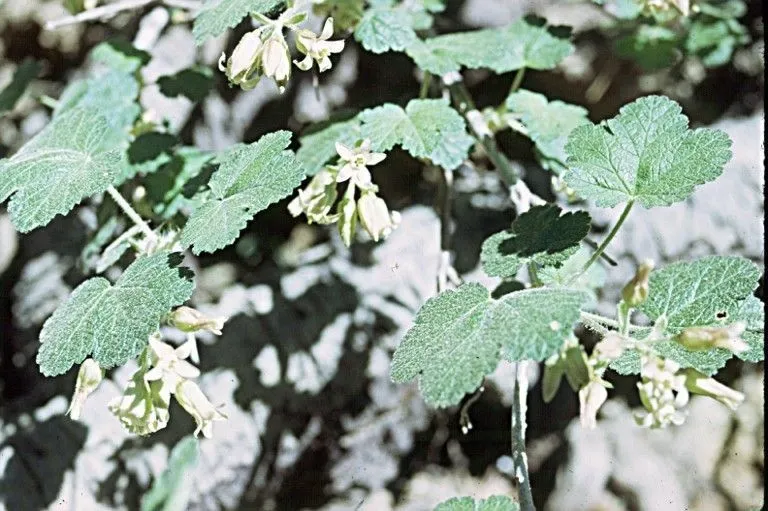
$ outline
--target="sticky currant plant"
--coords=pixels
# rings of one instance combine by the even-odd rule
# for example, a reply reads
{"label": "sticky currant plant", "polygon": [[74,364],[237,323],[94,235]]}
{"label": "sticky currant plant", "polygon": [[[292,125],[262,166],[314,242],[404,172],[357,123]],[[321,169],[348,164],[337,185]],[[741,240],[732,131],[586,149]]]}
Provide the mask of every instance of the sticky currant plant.
{"label": "sticky currant plant", "polygon": [[[527,383],[523,362],[543,362],[543,399],[550,402],[564,377],[580,398],[582,424],[593,428],[610,389],[609,372],[638,375],[638,390],[644,409],[636,418],[639,425],[652,428],[683,424],[689,394],[703,394],[734,409],[745,397],[712,378],[734,356],[751,363],[763,360],[763,304],[754,294],[761,271],[748,259],[726,255],[677,262],[657,269],[647,260],[623,289],[614,318],[595,313],[607,248],[634,207],[657,208],[687,200],[699,185],[718,179],[731,156],[731,141],[722,131],[691,127],[679,104],[664,96],[645,96],[622,107],[615,117],[593,125],[586,109],[521,88],[526,70],[550,71],[574,51],[569,29],[535,18],[523,18],[503,27],[437,35],[433,21],[445,9],[442,0],[317,0],[307,3],[279,0],[208,0],[189,15],[197,45],[243,23],[250,27],[217,66],[232,86],[247,90],[271,80],[281,93],[290,87],[293,66],[304,72],[327,72],[352,38],[367,52],[404,52],[418,69],[422,87],[402,104],[384,103],[306,133],[292,146],[292,132],[279,130],[214,153],[181,144],[178,134],[139,105],[142,90],[156,85],[166,96],[203,100],[213,83],[213,70],[198,66],[145,84],[141,72],[150,55],[116,40],[100,44],[91,51],[92,75],[71,83],[57,99],[46,98],[51,122],[16,152],[0,162],[0,202],[7,202],[12,223],[20,233],[39,228],[87,201],[97,210],[98,227],[83,252],[83,265],[94,275],[81,283],[42,326],[37,362],[44,376],[58,376],[80,366],[69,414],[75,419],[85,413],[84,402],[109,369],[133,362],[136,368],[123,393],[108,406],[128,431],[142,436],[167,426],[172,398],[196,420],[195,435],[212,436],[214,422],[226,420],[226,411],[213,405],[198,386],[196,333],[222,334],[227,318],[209,317],[186,305],[195,289],[191,258],[231,246],[259,212],[292,195],[287,211],[312,223],[335,226],[347,247],[359,239],[383,240],[398,227],[400,216],[382,198],[369,170],[397,146],[440,176],[443,193],[440,266],[436,270],[437,294],[425,302],[392,357],[391,379],[404,384],[415,380],[426,403],[438,407],[455,406],[480,389],[501,362],[516,364],[516,383],[511,436],[520,503],[499,495],[480,502],[467,497],[445,501],[436,510],[533,510],[524,441]],[[614,13],[633,34],[620,39],[618,47],[644,60],[663,44],[700,55],[714,65],[728,59],[743,37],[742,2],[624,1]],[[461,166],[493,168],[508,188],[516,211],[509,228],[486,238],[481,250],[482,271],[501,282],[494,290],[473,282],[463,283],[452,265],[450,199],[453,171]],[[548,203],[531,192],[517,169],[495,143],[496,133],[509,129],[530,139],[540,166],[549,172],[557,201]],[[143,509],[157,509],[174,495],[197,456],[196,442],[188,438],[174,449],[169,469],[143,501]],[[514,72],[508,96],[498,106],[477,110],[460,73],[471,68],[497,74]],[[591,215],[574,204],[624,209],[600,244],[590,241]],[[1,92],[0,108],[10,109],[38,68],[30,62],[19,69],[9,90]],[[161,327],[180,329],[187,341],[176,347],[163,338]],[[576,332],[580,324],[600,339],[589,353]],[[75,22],[90,19],[85,4],[71,3]],[[305,27],[310,15],[324,18],[319,35]]]}

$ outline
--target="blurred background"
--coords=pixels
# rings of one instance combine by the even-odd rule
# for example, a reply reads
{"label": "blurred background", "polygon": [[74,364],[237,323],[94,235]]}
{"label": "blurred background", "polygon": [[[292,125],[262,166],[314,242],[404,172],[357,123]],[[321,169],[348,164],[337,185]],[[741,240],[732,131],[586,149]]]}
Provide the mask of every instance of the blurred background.
{"label": "blurred background", "polygon": [[[462,434],[459,409],[432,410],[424,405],[415,385],[393,385],[388,378],[390,356],[422,303],[435,293],[440,227],[434,208],[438,179],[397,148],[372,174],[389,206],[402,214],[402,224],[383,244],[359,243],[346,250],[334,232],[293,219],[286,211],[287,200],[256,216],[237,243],[218,253],[188,260],[199,273],[193,304],[202,311],[231,317],[220,337],[200,337],[201,385],[213,402],[224,404],[230,420],[216,424],[214,439],[201,441],[198,465],[188,473],[189,509],[324,510],[428,510],[451,496],[512,494],[510,447],[511,368],[503,363],[468,410],[473,429]],[[749,1],[737,19],[742,29],[719,60],[706,48],[657,70],[616,42],[620,36],[611,7],[585,2],[490,0],[448,0],[433,29],[439,33],[507,24],[531,12],[572,28],[576,51],[552,72],[527,71],[522,87],[587,108],[593,122],[614,116],[620,106],[646,94],[662,93],[680,102],[692,125],[722,128],[732,138],[734,155],[721,178],[698,189],[691,199],[668,208],[635,211],[607,252],[620,264],[607,269],[600,307],[610,314],[621,286],[633,275],[637,262],[648,258],[663,263],[710,254],[738,254],[764,266],[763,200],[764,46],[761,2]],[[174,404],[169,427],[147,438],[129,436],[105,407],[132,373],[132,366],[114,370],[89,399],[80,423],[64,416],[74,384],[75,371],[58,378],[43,378],[34,362],[41,324],[89,271],[98,224],[98,201],[87,203],[30,234],[18,235],[0,205],[0,506],[10,511],[139,509],[141,497],[167,465],[172,446],[194,429],[193,421]],[[140,104],[184,144],[214,151],[285,127],[300,135],[315,123],[386,102],[403,103],[418,95],[420,83],[411,60],[403,54],[370,55],[348,36],[345,50],[315,91],[310,73],[296,73],[284,95],[267,79],[248,93],[228,86],[215,64],[223,50],[229,54],[248,24],[196,47],[185,11],[150,5],[120,14],[106,23],[75,24],[44,31],[45,22],[69,16],[61,0],[0,0],[0,91],[24,70],[31,76],[25,95],[5,109],[0,103],[0,158],[11,154],[48,123],[47,98],[57,98],[66,83],[87,73],[89,50],[107,38],[122,37],[152,57],[143,72],[146,83],[197,65],[212,69],[212,91],[200,101],[168,97],[150,85],[143,90]],[[529,365],[528,454],[536,506],[546,510],[707,511],[760,509],[763,503],[764,455],[763,369],[732,359],[719,378],[748,396],[735,414],[715,401],[694,396],[684,426],[651,432],[635,426],[630,410],[639,405],[634,378],[609,375],[615,387],[594,431],[579,427],[577,396],[564,384],[551,404],[542,403],[538,364]],[[464,279],[495,285],[478,270],[480,245],[487,236],[508,226],[513,214],[508,192],[495,173],[467,167],[457,170],[453,205],[455,266]],[[551,200],[549,176],[538,166],[531,143],[508,130],[498,135],[499,146],[524,171],[530,189]],[[464,78],[480,109],[504,101],[513,76],[468,70]],[[620,212],[591,209],[598,239]],[[309,20],[318,29],[322,17]]]}

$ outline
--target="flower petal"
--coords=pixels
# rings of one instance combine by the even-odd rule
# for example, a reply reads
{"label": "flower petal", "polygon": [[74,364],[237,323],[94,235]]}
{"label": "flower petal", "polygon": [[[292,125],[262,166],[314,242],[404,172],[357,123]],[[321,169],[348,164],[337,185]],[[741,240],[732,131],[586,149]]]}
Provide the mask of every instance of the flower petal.
{"label": "flower petal", "polygon": [[336,150],[342,160],[347,161],[351,161],[354,157],[354,152],[350,148],[338,142],[335,145]]}
{"label": "flower petal", "polygon": [[333,18],[329,17],[325,22],[321,33],[319,37],[320,40],[326,40],[330,38],[333,34]]}

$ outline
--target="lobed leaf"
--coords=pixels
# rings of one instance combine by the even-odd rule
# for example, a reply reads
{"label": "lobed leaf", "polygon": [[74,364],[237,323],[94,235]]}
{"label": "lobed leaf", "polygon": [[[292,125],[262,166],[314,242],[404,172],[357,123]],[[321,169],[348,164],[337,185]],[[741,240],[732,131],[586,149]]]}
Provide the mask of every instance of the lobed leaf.
{"label": "lobed leaf", "polygon": [[22,233],[47,224],[57,215],[65,214],[86,197],[103,192],[117,179],[126,163],[122,145],[127,140],[127,134],[122,133],[99,111],[93,108],[80,107],[56,116],[41,132],[34,137],[9,159],[0,161],[0,202],[10,197],[9,213],[14,226]]}
{"label": "lobed leaf", "polygon": [[[744,360],[753,361],[763,360],[763,337],[762,333],[764,316],[761,302],[752,295],[760,276],[760,270],[750,261],[741,257],[727,256],[711,256],[688,262],[677,262],[650,274],[648,300],[638,309],[654,321],[665,315],[668,321],[667,334],[672,336],[689,327],[724,326],[739,321],[747,322],[747,331],[743,336],[752,349],[738,356]],[[684,368],[691,367],[707,375],[715,374],[733,355],[729,350],[717,348],[693,351],[685,348],[673,341],[664,341],[653,346],[661,356],[672,359]],[[619,372],[630,373],[640,372],[639,354],[629,352],[610,366]]]}
{"label": "lobed leaf", "polygon": [[537,20],[521,19],[506,27],[485,29],[439,36],[422,41],[415,41],[406,48],[406,52],[421,69],[439,75],[459,71],[462,67],[473,68],[488,68],[497,73],[503,73],[525,67],[539,70],[552,69],[574,50],[568,36],[558,33]]}
{"label": "lobed leaf", "polygon": [[499,232],[486,239],[482,246],[481,261],[483,269],[488,276],[514,277],[521,266],[530,262],[545,266],[557,266],[577,251],[580,241],[588,234],[591,224],[590,215],[583,211],[571,212],[562,214],[562,209],[553,204],[534,207],[519,216],[513,223],[511,229]]}
{"label": "lobed leaf", "polygon": [[186,247],[191,247],[194,253],[213,252],[233,243],[255,214],[290,194],[304,179],[304,170],[292,151],[286,149],[290,143],[291,133],[287,131],[279,131],[265,135],[255,143],[248,145],[240,144],[231,148],[216,161],[221,164],[208,183],[212,196],[192,213],[181,234],[181,243]]}
{"label": "lobed leaf", "polygon": [[207,39],[221,35],[227,30],[236,26],[248,15],[252,13],[268,14],[283,4],[285,0],[207,0],[195,19],[192,30],[196,44],[200,45]]}
{"label": "lobed leaf", "polygon": [[589,123],[587,109],[559,101],[550,101],[543,95],[524,90],[519,90],[509,95],[506,100],[506,107],[509,113],[514,114],[528,131],[527,135],[535,144],[541,160],[544,167],[559,173],[565,170],[566,155],[565,150],[565,145],[572,130],[577,127]]}
{"label": "lobed leaf", "polygon": [[389,51],[403,51],[418,38],[413,28],[410,14],[404,9],[384,5],[382,6],[374,6],[366,10],[355,30],[354,37],[367,50],[377,54]]}
{"label": "lobed leaf", "polygon": [[399,144],[414,157],[430,159],[434,163],[447,169],[453,169],[459,166],[466,157],[473,140],[466,132],[466,126],[461,116],[444,101],[439,99],[411,100],[404,110],[395,104],[387,104],[361,112],[359,117],[362,122],[361,129],[361,136],[372,141],[374,150],[386,151]]}
{"label": "lobed leaf", "polygon": [[477,283],[468,283],[454,290],[445,292],[427,301],[417,315],[414,326],[409,330],[393,356],[391,375],[393,381],[403,383],[417,377],[425,401],[436,406],[447,406],[457,404],[465,394],[473,391],[481,385],[484,376],[494,371],[501,357],[511,361],[526,359],[542,360],[558,350],[563,339],[579,316],[579,308],[587,296],[583,293],[566,289],[533,289],[509,293],[496,300],[491,299],[487,289]]}
{"label": "lobed leaf", "polygon": [[571,132],[566,147],[568,169],[562,179],[581,196],[594,200],[597,206],[610,207],[633,200],[648,208],[656,206],[667,206],[689,197],[696,186],[718,178],[731,156],[731,141],[724,132],[710,129],[688,129],[688,119],[681,112],[681,107],[675,102],[663,96],[647,96],[622,107],[618,116],[599,125],[588,125],[577,127]]}
{"label": "lobed leaf", "polygon": [[153,255],[139,258],[127,268],[114,285],[104,278],[98,277],[89,279],[76,288],[68,298],[45,323],[40,335],[41,346],[36,359],[41,371],[45,376],[54,376],[65,373],[75,364],[82,363],[90,354],[104,369],[123,364],[140,353],[147,344],[149,335],[157,329],[161,320],[173,307],[181,304],[190,297],[194,288],[191,271],[180,266],[182,255],[168,252],[161,252]]}

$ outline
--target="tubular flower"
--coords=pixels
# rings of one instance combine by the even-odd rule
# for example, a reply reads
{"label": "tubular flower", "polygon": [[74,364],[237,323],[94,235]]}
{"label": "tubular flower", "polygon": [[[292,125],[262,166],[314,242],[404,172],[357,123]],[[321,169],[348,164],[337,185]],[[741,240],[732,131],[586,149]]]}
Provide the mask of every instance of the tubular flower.
{"label": "tubular flower", "polygon": [[702,350],[714,348],[723,348],[737,354],[741,353],[749,349],[748,344],[740,337],[746,329],[746,324],[743,322],[738,322],[724,327],[692,327],[684,329],[681,333],[675,336],[674,340],[690,350]]}
{"label": "tubular flower", "polygon": [[322,31],[319,36],[308,30],[302,30],[297,33],[296,45],[299,52],[306,56],[300,61],[293,60],[295,65],[300,69],[304,71],[311,69],[315,60],[321,73],[333,67],[329,55],[335,53],[340,53],[344,47],[344,40],[331,41],[329,40],[333,33],[333,18],[328,18],[325,23]]}
{"label": "tubular flower", "polygon": [[201,431],[206,438],[212,438],[213,421],[226,420],[227,416],[215,408],[203,393],[197,384],[188,380],[183,380],[178,385],[175,390],[176,399],[183,408],[192,416],[196,423],[197,427],[194,433],[196,437]]}
{"label": "tubular flower", "polygon": [[596,416],[599,409],[605,402],[608,396],[607,390],[604,383],[600,380],[592,380],[579,391],[580,411],[580,421],[582,426],[586,428],[593,429],[597,426]]}
{"label": "tubular flower", "polygon": [[250,32],[246,33],[238,43],[230,56],[226,61],[225,66],[225,55],[223,52],[219,61],[219,69],[226,74],[230,83],[241,86],[245,90],[249,90],[255,87],[259,81],[263,73],[261,68],[262,64],[262,57],[265,45],[263,39],[267,27],[263,26]]}
{"label": "tubular flower", "polygon": [[400,219],[400,214],[397,212],[390,212],[384,200],[377,196],[374,191],[363,191],[361,198],[357,201],[358,214],[362,227],[367,231],[374,240],[384,239],[398,226]]}
{"label": "tubular flower", "polygon": [[191,346],[187,343],[175,349],[154,336],[149,339],[150,350],[150,355],[153,368],[146,372],[144,377],[148,382],[159,380],[171,388],[177,386],[179,382],[189,378],[195,378],[200,375],[200,371],[190,363],[185,360],[190,354]]}
{"label": "tubular flower", "polygon": [[303,190],[298,190],[298,196],[289,203],[288,209],[292,216],[296,217],[303,213],[307,216],[309,223],[331,224],[337,221],[339,215],[328,215],[337,199],[336,178],[335,174],[325,168],[313,177],[307,187]]}
{"label": "tubular flower", "polygon": [[638,268],[636,274],[633,278],[622,290],[622,297],[625,303],[629,306],[635,308],[645,302],[648,296],[649,288],[649,276],[654,267],[653,260],[645,260]]}
{"label": "tubular flower", "polygon": [[686,386],[690,393],[704,395],[715,399],[735,412],[738,407],[745,399],[744,394],[728,387],[711,378],[704,375],[690,368],[686,373]]}
{"label": "tubular flower", "polygon": [[384,153],[375,153],[370,151],[371,143],[370,139],[366,139],[358,146],[353,148],[349,148],[340,143],[336,142],[336,149],[343,164],[340,169],[337,178],[337,182],[343,182],[349,180],[358,187],[364,190],[372,188],[371,174],[367,166],[377,164],[384,160],[386,156]]}
{"label": "tubular flower", "polygon": [[123,395],[114,399],[109,403],[108,408],[120,421],[129,432],[140,435],[147,435],[165,428],[169,420],[169,409],[171,389],[163,380],[149,382],[145,378],[145,371],[141,368],[133,376],[126,388]]}
{"label": "tubular flower", "polygon": [[188,333],[203,330],[208,331],[216,335],[221,335],[221,330],[228,318],[222,316],[210,317],[195,309],[185,306],[181,306],[174,310],[169,319],[169,323],[184,332]]}
{"label": "tubular flower", "polygon": [[73,420],[78,420],[81,414],[84,403],[88,396],[97,388],[101,381],[103,376],[103,372],[99,365],[95,360],[88,358],[82,364],[79,370],[76,382],[75,390],[69,407],[67,412]]}
{"label": "tubular flower", "polygon": [[275,28],[270,36],[264,43],[262,58],[262,67],[264,75],[274,79],[278,86],[280,93],[284,92],[285,86],[290,79],[291,69],[291,62],[290,51],[286,42],[282,34],[282,29]]}

